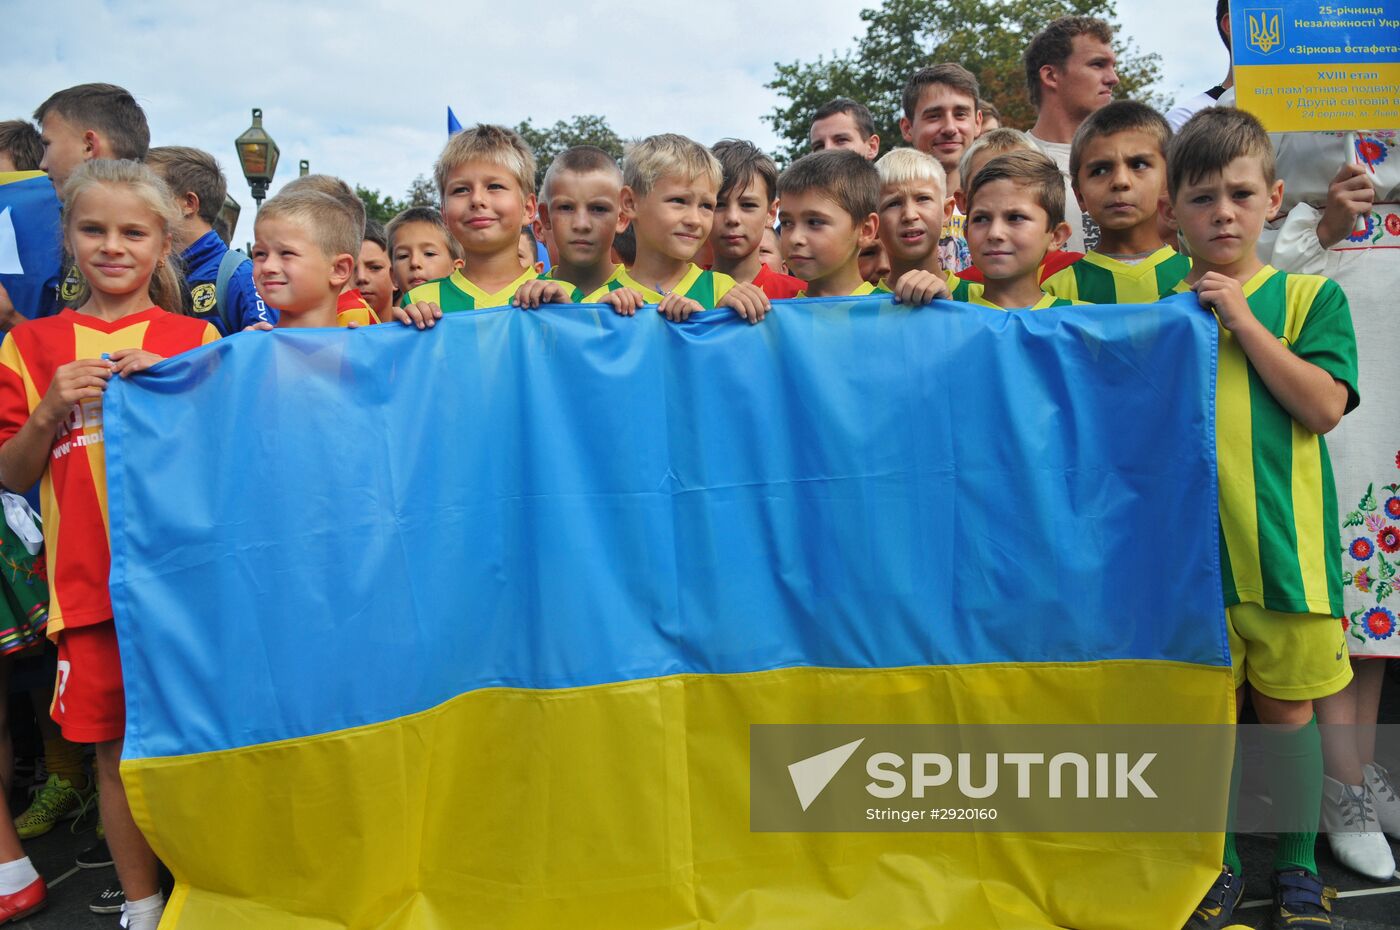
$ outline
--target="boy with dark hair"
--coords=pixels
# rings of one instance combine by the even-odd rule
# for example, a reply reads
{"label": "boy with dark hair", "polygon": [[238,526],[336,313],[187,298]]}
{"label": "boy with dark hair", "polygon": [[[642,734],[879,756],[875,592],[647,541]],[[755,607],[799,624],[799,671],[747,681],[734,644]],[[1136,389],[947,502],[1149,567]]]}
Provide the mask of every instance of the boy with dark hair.
{"label": "boy with dark hair", "polygon": [[384,226],[378,220],[367,218],[358,259],[355,286],[380,322],[389,321],[393,302],[394,292],[388,248],[388,242]]}
{"label": "boy with dark hair", "polygon": [[60,196],[64,183],[74,168],[83,161],[96,158],[145,160],[151,137],[144,113],[131,94],[123,88],[109,84],[94,83],[75,86],[55,93],[35,110],[33,118],[39,124],[44,153],[40,168],[48,173]]}
{"label": "boy with dark hair", "polygon": [[877,239],[880,184],[878,171],[866,158],[849,150],[835,149],[804,155],[785,170],[778,180],[780,243],[787,266],[808,283],[798,297],[844,297],[889,292],[862,279],[859,264],[859,252]]}
{"label": "boy with dark hair", "polygon": [[1042,293],[1039,283],[1039,269],[1047,253],[1063,243],[1069,232],[1064,216],[1064,192],[1055,164],[1039,152],[1015,151],[992,158],[973,175],[966,188],[968,241],[975,265],[985,276],[982,294],[969,293],[968,302],[996,309],[1041,309],[1070,305],[1077,302]]}
{"label": "boy with dark hair", "polygon": [[876,131],[873,118],[866,106],[850,98],[837,97],[818,108],[812,119],[809,136],[812,151],[821,151],[828,148],[843,148],[852,150],[873,161],[879,154],[880,139]]}
{"label": "boy with dark hair", "polygon": [[711,239],[714,255],[713,270],[732,276],[736,281],[756,285],[771,299],[792,298],[805,288],[804,283],[797,278],[776,272],[763,263],[759,251],[765,230],[772,229],[777,213],[776,203],[778,172],[774,161],[750,142],[726,138],[713,146],[711,150],[722,166],[723,178],[716,202],[715,219]]}
{"label": "boy with dark hair", "polygon": [[1111,45],[1113,36],[1111,27],[1102,20],[1087,16],[1065,16],[1053,21],[1030,41],[1024,53],[1024,59],[1028,94],[1037,111],[1037,120],[1028,135],[1056,164],[1063,174],[1067,201],[1067,218],[1072,231],[1068,246],[1073,251],[1085,251],[1097,242],[1098,231],[1091,218],[1087,220],[1071,195],[1071,177],[1068,163],[1072,139],[1080,124],[1093,112],[1109,103],[1118,80],[1115,69],[1116,57]]}
{"label": "boy with dark hair", "polygon": [[978,136],[1002,127],[1002,119],[999,109],[990,101],[983,99],[979,99],[978,108],[982,115],[982,122]]}
{"label": "boy with dark hair", "polygon": [[[84,161],[95,159],[117,159],[144,160],[149,146],[150,133],[143,110],[128,91],[114,84],[94,83],[74,86],[55,93],[35,110],[32,118],[38,123],[44,152],[39,168],[47,173],[57,195],[62,198],[64,184],[73,171]],[[84,283],[76,265],[65,257],[65,272],[58,286],[58,306],[67,306],[81,294]]]}
{"label": "boy with dark hair", "polygon": [[1073,189],[1081,207],[1102,230],[1098,243],[1083,258],[1046,279],[1042,286],[1047,293],[1094,303],[1152,303],[1172,293],[1190,269],[1190,260],[1166,244],[1158,228],[1159,206],[1165,197],[1166,151],[1171,131],[1162,116],[1149,106],[1135,101],[1115,101],[1088,117],[1075,135],[1070,158]]}
{"label": "boy with dark hair", "polygon": [[[1228,634],[1239,708],[1247,680],[1259,722],[1269,726],[1264,765],[1276,814],[1283,818],[1274,863],[1274,928],[1331,927],[1329,896],[1317,874],[1314,851],[1323,783],[1322,753],[1312,701],[1339,692],[1353,677],[1342,627],[1341,549],[1336,494],[1324,435],[1357,405],[1357,351],[1348,302],[1340,287],[1322,276],[1282,273],[1260,261],[1256,247],[1266,221],[1278,211],[1283,195],[1270,138],[1254,116],[1233,108],[1211,107],[1190,119],[1168,148],[1168,218],[1175,221],[1192,258],[1192,269],[1177,291],[1191,291],[1219,320],[1216,427],[1222,562]],[[1188,929],[1227,926],[1244,888],[1234,834],[1226,833],[1224,869],[1187,924]],[[1231,784],[1232,810],[1240,778],[1238,755]]]}
{"label": "boy with dark hair", "polygon": [[181,146],[166,146],[150,149],[146,161],[171,189],[182,215],[177,241],[190,243],[181,255],[188,292],[190,314],[213,324],[223,337],[260,322],[276,323],[276,313],[267,307],[259,296],[253,280],[251,259],[241,252],[230,249],[213,229],[228,191],[225,177],[213,155],[198,149]]}
{"label": "boy with dark hair", "polygon": [[[976,76],[957,63],[942,63],[917,71],[907,82],[902,95],[904,115],[899,122],[903,136],[914,148],[932,155],[944,169],[946,188],[951,191],[960,188],[959,162],[967,148],[981,132],[980,91]],[[964,216],[955,208],[947,218],[940,239],[940,262],[945,269],[957,273],[972,263],[964,234]]]}
{"label": "boy with dark hair", "polygon": [[0,122],[0,172],[31,171],[40,170],[44,152],[40,134],[29,121],[16,119]]}
{"label": "boy with dark hair", "polygon": [[387,226],[386,233],[391,264],[391,275],[396,289],[402,296],[419,285],[450,275],[462,265],[461,245],[452,237],[438,210],[430,206],[416,206],[407,208],[392,219]]}

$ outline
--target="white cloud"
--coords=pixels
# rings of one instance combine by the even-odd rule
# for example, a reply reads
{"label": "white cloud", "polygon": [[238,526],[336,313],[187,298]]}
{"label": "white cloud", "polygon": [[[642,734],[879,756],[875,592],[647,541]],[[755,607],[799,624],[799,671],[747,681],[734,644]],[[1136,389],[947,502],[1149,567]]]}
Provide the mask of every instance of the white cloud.
{"label": "white cloud", "polygon": [[[414,5],[374,0],[288,4],[271,0],[249,0],[233,5],[148,2],[51,0],[9,18],[9,48],[23,50],[0,59],[0,119],[28,115],[51,91],[80,82],[107,81],[128,87],[147,110],[155,144],[191,144],[214,152],[230,176],[230,191],[246,206],[238,237],[247,237],[252,204],[235,159],[232,140],[250,124],[250,108],[258,106],[282,153],[275,187],[296,174],[297,161],[399,197],[416,174],[428,173],[445,136],[445,107],[450,104],[463,122],[492,121],[513,124],[529,116],[538,125],[584,113],[602,114],[623,137],[678,130],[706,142],[737,135],[770,147],[777,141],[762,117],[777,101],[763,85],[773,76],[773,62],[806,59],[850,47],[860,29],[859,10],[875,0],[786,0],[764,4],[711,0],[700,15],[676,4],[635,5],[615,0],[546,0],[532,4],[431,0]],[[1125,31],[1143,50],[1163,53],[1165,90],[1194,93],[1219,80],[1224,57],[1211,24],[1213,0],[1190,0],[1174,5],[1172,22],[1162,23],[1156,5],[1127,0],[1120,12]]]}

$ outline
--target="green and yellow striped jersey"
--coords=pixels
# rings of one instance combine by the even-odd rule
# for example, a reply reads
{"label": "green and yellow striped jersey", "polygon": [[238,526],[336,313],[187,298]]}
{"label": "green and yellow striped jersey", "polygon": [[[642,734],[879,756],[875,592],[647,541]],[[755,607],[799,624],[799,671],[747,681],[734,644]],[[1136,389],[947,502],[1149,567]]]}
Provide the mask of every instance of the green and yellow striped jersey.
{"label": "green and yellow striped jersey", "polygon": [[605,282],[591,293],[586,295],[576,286],[566,280],[556,276],[555,269],[542,273],[539,277],[545,280],[552,280],[561,283],[570,293],[570,299],[575,303],[598,303],[609,292],[624,286],[619,281],[619,275],[624,269],[624,265],[615,265],[612,273]]}
{"label": "green and yellow striped jersey", "polygon": [[429,302],[437,304],[444,314],[475,309],[486,309],[508,305],[518,289],[526,282],[539,276],[534,267],[528,267],[518,278],[496,293],[487,293],[466,278],[459,269],[453,272],[450,276],[421,284],[407,293],[401,301],[401,307],[417,302]]}
{"label": "green and yellow striped jersey", "polygon": [[[697,301],[705,310],[713,309],[735,285],[734,279],[726,274],[703,269],[692,263],[684,276],[669,292],[683,295]],[[648,304],[658,304],[665,294],[637,281],[626,268],[620,267],[613,279],[606,286],[608,290],[615,290],[625,286],[641,293]]]}
{"label": "green and yellow striped jersey", "polygon": [[947,281],[950,291],[950,299],[963,302],[974,302],[981,298],[985,284],[978,282],[973,282],[962,279],[955,274],[948,274]]}
{"label": "green and yellow striped jersey", "polygon": [[[893,293],[886,283],[883,279],[879,284],[872,284],[869,282],[862,282],[849,296],[853,297],[875,295],[883,295]],[[803,290],[794,295],[797,298],[804,298],[808,296],[807,291]]]}
{"label": "green and yellow striped jersey", "polygon": [[1175,292],[1176,285],[1182,281],[1190,270],[1190,259],[1164,246],[1139,263],[1131,264],[1094,252],[1088,252],[1079,260],[1055,273],[1042,282],[1042,289],[1048,294],[1095,304],[1133,303],[1152,303]]}
{"label": "green and yellow striped jersey", "polygon": [[[1219,333],[1216,402],[1216,432],[1222,571],[1226,606],[1247,602],[1282,612],[1342,616],[1341,545],[1334,480],[1325,440],[1296,422],[1270,392],[1231,333],[1222,327]],[[1321,368],[1349,388],[1348,411],[1357,404],[1357,348],[1347,299],[1338,284],[1321,276],[1284,273],[1266,265],[1242,288],[1253,315],[1295,355]],[[1175,291],[1188,292],[1191,288],[1183,281]]]}
{"label": "green and yellow striped jersey", "polygon": [[[1045,293],[1035,304],[1025,308],[1014,308],[1020,310],[1038,310],[1079,305],[1085,305],[1085,301],[1060,298]],[[975,294],[970,294],[966,302],[978,306],[1004,311],[1008,309],[1000,306],[987,299],[979,289]]]}

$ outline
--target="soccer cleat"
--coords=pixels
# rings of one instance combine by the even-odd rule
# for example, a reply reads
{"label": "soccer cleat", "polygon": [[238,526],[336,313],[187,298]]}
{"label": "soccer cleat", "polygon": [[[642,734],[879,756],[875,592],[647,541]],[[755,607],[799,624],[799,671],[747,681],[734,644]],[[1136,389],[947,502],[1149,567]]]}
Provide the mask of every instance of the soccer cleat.
{"label": "soccer cleat", "polygon": [[1273,877],[1274,893],[1274,911],[1271,924],[1272,930],[1315,930],[1332,927],[1331,916],[1331,902],[1336,896],[1336,890],[1325,886],[1317,876],[1303,869],[1289,869],[1275,872]]}
{"label": "soccer cleat", "polygon": [[1241,877],[1235,875],[1227,865],[1221,872],[1185,925],[1184,930],[1223,930],[1231,925],[1233,913],[1243,894],[1244,884]]}
{"label": "soccer cleat", "polygon": [[39,877],[18,892],[6,895],[0,895],[0,924],[20,920],[44,908],[47,903],[47,888],[43,878]]}
{"label": "soccer cleat", "polygon": [[15,819],[14,824],[19,837],[23,839],[31,839],[45,834],[51,830],[57,821],[78,816],[84,807],[86,800],[93,793],[91,788],[83,791],[74,788],[70,781],[61,778],[56,774],[50,774],[44,786],[39,789],[29,807]]}

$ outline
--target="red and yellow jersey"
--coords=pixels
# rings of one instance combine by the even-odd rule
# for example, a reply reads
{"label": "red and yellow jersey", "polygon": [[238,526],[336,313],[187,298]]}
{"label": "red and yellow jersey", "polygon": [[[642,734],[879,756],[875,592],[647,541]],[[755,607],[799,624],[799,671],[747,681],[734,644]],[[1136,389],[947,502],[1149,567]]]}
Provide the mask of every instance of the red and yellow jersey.
{"label": "red and yellow jersey", "polygon": [[[112,617],[108,586],[110,559],[102,405],[100,398],[77,404],[54,436],[50,457],[41,480],[41,502],[51,598],[48,632],[51,638],[64,628],[102,623]],[[95,359],[122,349],[138,348],[166,357],[215,341],[219,334],[209,323],[153,307],[111,322],[66,308],[56,315],[20,324],[0,345],[0,445],[14,437],[42,400],[58,367],[79,359]]]}
{"label": "red and yellow jersey", "polygon": [[363,326],[377,324],[380,320],[358,289],[352,289],[339,295],[337,303],[337,325],[343,327],[353,323]]}

